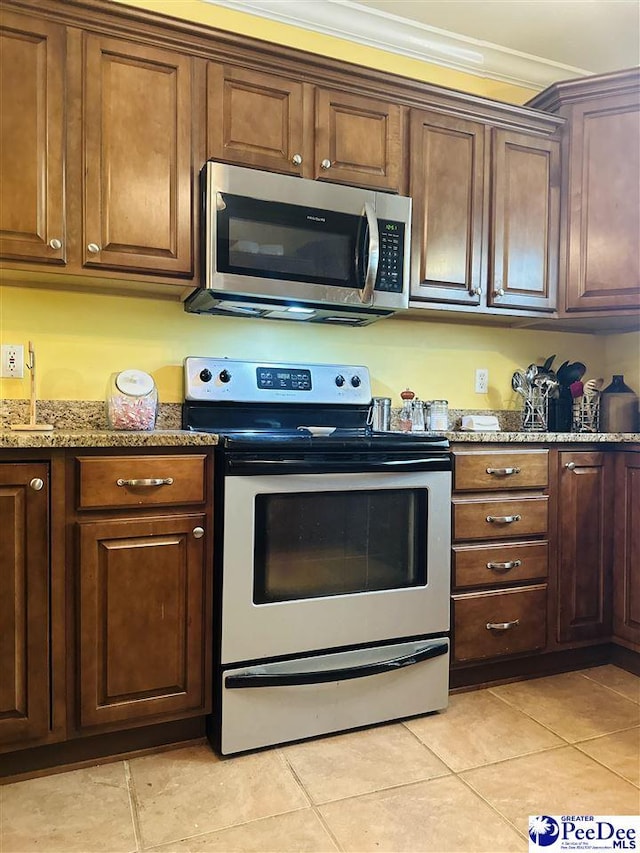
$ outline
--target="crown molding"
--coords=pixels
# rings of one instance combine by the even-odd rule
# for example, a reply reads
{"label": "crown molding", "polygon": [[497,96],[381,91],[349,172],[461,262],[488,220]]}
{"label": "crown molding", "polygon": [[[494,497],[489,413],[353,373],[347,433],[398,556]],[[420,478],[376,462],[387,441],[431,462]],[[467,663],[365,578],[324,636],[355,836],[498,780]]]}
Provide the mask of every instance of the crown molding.
{"label": "crown molding", "polygon": [[399,55],[487,78],[535,89],[541,89],[561,80],[589,75],[593,72],[544,59],[405,19],[395,15],[371,9],[351,0],[264,0],[204,0],[211,4],[350,41]]}

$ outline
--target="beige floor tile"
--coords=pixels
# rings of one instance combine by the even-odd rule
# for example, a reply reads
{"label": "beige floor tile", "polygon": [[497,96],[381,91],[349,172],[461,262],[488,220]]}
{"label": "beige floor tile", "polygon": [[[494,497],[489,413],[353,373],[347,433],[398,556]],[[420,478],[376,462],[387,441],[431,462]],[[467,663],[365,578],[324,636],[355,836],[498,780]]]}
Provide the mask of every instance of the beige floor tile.
{"label": "beige floor tile", "polygon": [[344,851],[393,851],[393,853],[427,851],[435,853],[490,853],[526,851],[527,842],[455,776],[449,776],[323,805],[319,809]]}
{"label": "beige floor tile", "polygon": [[573,742],[629,728],[640,724],[640,706],[578,673],[566,673],[560,675],[503,685],[489,689],[492,693],[518,708],[568,741]]}
{"label": "beige floor tile", "polygon": [[595,762],[574,747],[568,746],[560,749],[543,752],[464,772],[461,777],[523,833],[528,831],[528,817],[532,815],[579,814],[613,815],[637,814],[640,807],[640,791],[631,784]]}
{"label": "beige floor tile", "polygon": [[159,853],[220,853],[323,853],[337,850],[336,846],[320,820],[311,808],[295,812],[259,820],[221,831],[191,838],[181,842],[152,848]]}
{"label": "beige floor tile", "polygon": [[626,671],[614,665],[605,665],[600,667],[586,669],[580,671],[582,675],[595,681],[619,693],[630,700],[640,704],[640,677]]}
{"label": "beige floor tile", "polygon": [[128,853],[136,850],[136,845],[128,791],[123,761],[98,767],[79,770],[7,785],[2,788],[2,811],[0,849],[5,853],[74,853]]}
{"label": "beige floor tile", "polygon": [[640,787],[640,727],[605,736],[576,744],[576,747],[598,761],[621,775],[636,785]]}
{"label": "beige floor tile", "polygon": [[314,803],[320,803],[370,792],[398,785],[431,778],[449,773],[448,768],[401,725],[391,725],[362,731],[353,732],[282,748],[285,758],[291,765]]}
{"label": "beige floor tile", "polygon": [[521,712],[486,690],[451,696],[446,712],[408,721],[404,724],[453,770],[457,771],[562,745],[566,743]]}
{"label": "beige floor tile", "polygon": [[129,762],[136,806],[144,845],[151,846],[210,832],[258,819],[307,807],[308,801],[277,750],[224,759],[219,758],[205,745],[134,759]]}

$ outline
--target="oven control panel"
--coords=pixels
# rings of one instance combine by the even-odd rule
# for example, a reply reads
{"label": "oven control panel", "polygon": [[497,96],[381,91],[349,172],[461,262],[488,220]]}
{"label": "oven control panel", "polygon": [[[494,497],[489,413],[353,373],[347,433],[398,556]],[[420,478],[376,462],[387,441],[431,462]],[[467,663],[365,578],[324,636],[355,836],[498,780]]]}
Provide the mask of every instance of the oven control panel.
{"label": "oven control panel", "polygon": [[280,363],[248,361],[222,358],[189,357],[184,360],[184,400],[196,401],[259,402],[297,402],[362,405],[371,402],[370,376],[367,367],[361,365]]}

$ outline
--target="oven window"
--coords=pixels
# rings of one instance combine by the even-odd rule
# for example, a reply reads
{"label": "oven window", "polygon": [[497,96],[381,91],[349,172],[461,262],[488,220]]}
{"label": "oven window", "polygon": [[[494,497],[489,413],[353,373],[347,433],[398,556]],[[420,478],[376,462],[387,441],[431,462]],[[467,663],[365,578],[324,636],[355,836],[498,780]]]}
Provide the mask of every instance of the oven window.
{"label": "oven window", "polygon": [[309,493],[256,495],[255,511],[254,603],[258,604],[316,597],[420,586],[426,585],[427,489],[392,489]]}

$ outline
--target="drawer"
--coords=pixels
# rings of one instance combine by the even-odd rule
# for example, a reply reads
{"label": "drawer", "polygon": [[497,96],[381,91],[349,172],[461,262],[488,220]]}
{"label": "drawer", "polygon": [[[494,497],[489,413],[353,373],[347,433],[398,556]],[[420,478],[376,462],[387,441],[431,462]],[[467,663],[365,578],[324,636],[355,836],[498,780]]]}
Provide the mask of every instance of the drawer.
{"label": "drawer", "polygon": [[546,644],[546,623],[547,589],[546,584],[521,589],[496,592],[457,595],[453,597],[454,662],[462,662],[527,652],[543,649]]}
{"label": "drawer", "polygon": [[134,456],[78,457],[78,509],[117,507],[169,505],[200,503],[205,500],[205,455],[165,455],[161,456]]}
{"label": "drawer", "polygon": [[453,497],[453,540],[467,540],[472,539],[489,540],[509,538],[519,538],[546,534],[548,523],[548,498],[544,496],[492,499],[470,499]]}
{"label": "drawer", "polygon": [[546,487],[548,483],[548,451],[543,449],[517,451],[503,450],[477,452],[471,451],[454,452],[454,490],[459,491],[478,491],[516,489],[526,489],[536,487]]}
{"label": "drawer", "polygon": [[548,542],[518,543],[501,543],[486,545],[454,546],[452,556],[452,569],[454,587],[463,587],[511,584],[515,582],[546,578],[548,571]]}

